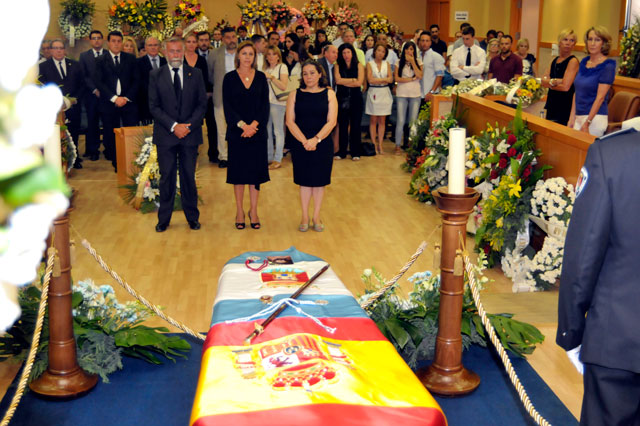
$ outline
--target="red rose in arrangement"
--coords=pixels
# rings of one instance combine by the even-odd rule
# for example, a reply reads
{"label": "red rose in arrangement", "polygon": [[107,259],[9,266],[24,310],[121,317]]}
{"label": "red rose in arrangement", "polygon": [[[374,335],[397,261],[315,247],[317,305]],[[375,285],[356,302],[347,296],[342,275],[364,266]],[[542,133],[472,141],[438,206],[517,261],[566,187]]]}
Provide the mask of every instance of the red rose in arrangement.
{"label": "red rose in arrangement", "polygon": [[517,153],[516,149],[512,147],[512,148],[509,149],[507,153],[508,157],[514,157]]}
{"label": "red rose in arrangement", "polygon": [[501,169],[503,169],[507,167],[508,162],[507,158],[500,158],[498,165]]}
{"label": "red rose in arrangement", "polygon": [[531,165],[528,165],[523,171],[522,177],[523,176],[526,180],[531,174],[532,170]]}
{"label": "red rose in arrangement", "polygon": [[513,145],[517,140],[516,136],[514,134],[510,133],[507,139],[507,142],[509,145]]}
{"label": "red rose in arrangement", "polygon": [[519,153],[517,157],[516,156],[517,160],[521,160],[523,155],[523,153]]}
{"label": "red rose in arrangement", "polygon": [[497,178],[498,177],[498,173],[497,170],[493,169],[495,170],[491,170],[490,175],[490,179],[493,180]]}
{"label": "red rose in arrangement", "polygon": [[490,247],[489,245],[485,245],[483,248],[485,255],[489,255],[490,251]]}

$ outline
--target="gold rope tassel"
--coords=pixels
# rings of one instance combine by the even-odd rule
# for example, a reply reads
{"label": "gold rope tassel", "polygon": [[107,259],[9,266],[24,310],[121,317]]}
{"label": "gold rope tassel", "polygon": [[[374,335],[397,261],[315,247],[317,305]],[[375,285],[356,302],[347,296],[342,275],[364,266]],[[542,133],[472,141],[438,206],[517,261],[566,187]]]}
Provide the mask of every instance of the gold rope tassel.
{"label": "gold rope tassel", "polygon": [[17,389],[6,412],[4,417],[0,423],[0,426],[8,426],[20,402],[26,388],[27,384],[35,359],[40,342],[40,338],[44,320],[48,298],[48,292],[50,280],[54,269],[54,258],[57,257],[55,248],[52,247],[47,250],[48,258],[42,288],[41,299],[38,311],[37,319],[31,346],[26,362],[25,367],[22,372]]}
{"label": "gold rope tassel", "polygon": [[454,261],[454,267],[453,272],[454,276],[462,276],[463,274],[463,267],[462,250],[458,249],[456,251],[456,255]]}

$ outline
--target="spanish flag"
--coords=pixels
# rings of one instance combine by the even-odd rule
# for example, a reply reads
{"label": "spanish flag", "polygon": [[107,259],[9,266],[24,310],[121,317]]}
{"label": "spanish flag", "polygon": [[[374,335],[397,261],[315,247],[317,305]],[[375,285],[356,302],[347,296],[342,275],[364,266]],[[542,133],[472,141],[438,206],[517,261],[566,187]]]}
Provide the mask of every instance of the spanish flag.
{"label": "spanish flag", "polygon": [[[220,278],[211,327],[204,346],[199,380],[190,423],[195,426],[222,425],[368,425],[446,425],[446,420],[439,406],[330,268],[299,298],[300,304],[291,304],[247,347],[242,342],[269,313],[254,317],[272,303],[277,304],[291,294],[290,274],[279,265],[279,273],[286,282],[281,288],[273,284],[278,274],[257,272],[247,267],[244,260],[249,256],[288,255],[294,260],[295,275],[303,271],[310,277],[324,266],[324,262],[291,248],[285,252],[247,253],[231,260],[224,268]],[[261,276],[268,276],[268,282],[261,281]]]}

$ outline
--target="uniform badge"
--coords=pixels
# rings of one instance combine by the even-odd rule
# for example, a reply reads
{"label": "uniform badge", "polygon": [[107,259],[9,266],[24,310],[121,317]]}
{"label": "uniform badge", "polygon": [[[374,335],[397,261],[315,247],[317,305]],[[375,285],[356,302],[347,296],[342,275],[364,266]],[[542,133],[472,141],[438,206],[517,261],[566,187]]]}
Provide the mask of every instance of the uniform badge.
{"label": "uniform badge", "polygon": [[575,197],[578,198],[580,194],[586,186],[588,181],[589,174],[587,169],[585,168],[587,167],[582,167],[581,170],[580,174],[577,181],[575,189]]}

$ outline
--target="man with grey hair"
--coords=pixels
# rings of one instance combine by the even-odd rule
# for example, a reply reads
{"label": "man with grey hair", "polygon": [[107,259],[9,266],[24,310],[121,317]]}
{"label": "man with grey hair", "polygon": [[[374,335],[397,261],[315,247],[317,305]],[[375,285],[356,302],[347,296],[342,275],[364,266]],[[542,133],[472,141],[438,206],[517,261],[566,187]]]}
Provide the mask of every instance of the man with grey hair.
{"label": "man with grey hair", "polygon": [[342,38],[344,43],[350,44],[354,47],[358,61],[364,66],[366,66],[365,53],[361,49],[357,48],[355,41],[355,31],[349,28],[344,31]]}
{"label": "man with grey hair", "polygon": [[195,172],[198,147],[203,141],[202,125],[207,106],[207,97],[201,70],[189,66],[184,59],[184,41],[178,37],[172,37],[164,45],[168,62],[162,67],[152,70],[149,76],[149,107],[154,120],[153,131],[153,142],[157,148],[157,155],[160,172],[160,206],[158,212],[158,222],[155,228],[157,232],[164,232],[170,224],[176,192],[177,172],[180,179],[180,193],[183,210],[189,226],[193,230],[200,230],[197,190],[195,180]]}
{"label": "man with grey hair", "polygon": [[145,49],[146,55],[136,59],[136,65],[140,80],[138,96],[139,119],[142,125],[147,125],[151,123],[153,118],[149,110],[148,96],[149,74],[152,70],[159,68],[167,63],[166,58],[159,56],[160,42],[155,36],[150,36],[145,39]]}

